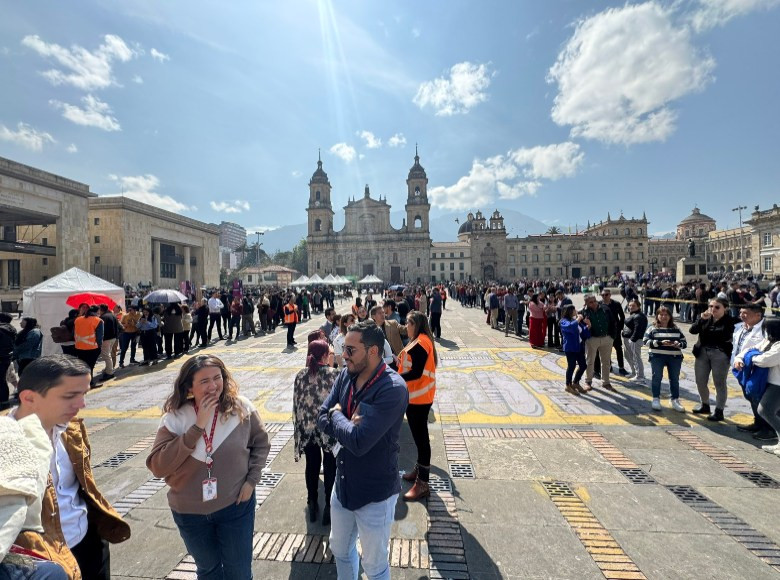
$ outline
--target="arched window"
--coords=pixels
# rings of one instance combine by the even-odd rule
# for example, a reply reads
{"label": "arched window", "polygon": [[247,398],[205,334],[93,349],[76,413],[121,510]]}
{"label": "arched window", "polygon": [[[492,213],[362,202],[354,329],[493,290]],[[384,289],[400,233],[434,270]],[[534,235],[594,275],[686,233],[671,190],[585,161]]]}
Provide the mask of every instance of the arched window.
{"label": "arched window", "polygon": [[414,190],[414,193],[415,197],[419,197],[421,195],[421,191],[419,186],[416,186]]}
{"label": "arched window", "polygon": [[750,259],[751,257],[751,252],[750,250],[746,250],[745,253],[745,257],[746,259]]}
{"label": "arched window", "polygon": [[344,259],[343,254],[338,254],[337,257],[337,265],[343,265],[344,263]]}
{"label": "arched window", "polygon": [[731,261],[733,261],[734,257],[733,256],[733,252],[729,252],[728,256],[728,260]]}
{"label": "arched window", "polygon": [[316,219],[315,222],[315,231],[321,231],[321,225],[322,223],[320,219]]}
{"label": "arched window", "polygon": [[422,228],[422,221],[421,216],[417,215],[414,219],[414,228],[418,229],[421,228]]}
{"label": "arched window", "polygon": [[685,238],[690,237],[690,231],[691,230],[687,229],[685,231]]}
{"label": "arched window", "polygon": [[638,228],[637,231],[637,235],[639,235],[639,236],[643,235],[643,228]]}
{"label": "arched window", "polygon": [[626,235],[630,235],[630,228],[625,228],[624,233]]}
{"label": "arched window", "polygon": [[321,193],[318,189],[315,193],[315,199],[316,201],[320,201],[321,199]]}
{"label": "arched window", "polygon": [[393,254],[393,263],[397,263],[398,261],[398,254],[399,253],[395,252]]}
{"label": "arched window", "polygon": [[619,233],[617,228],[614,228],[613,233],[613,235],[618,235],[618,233]]}

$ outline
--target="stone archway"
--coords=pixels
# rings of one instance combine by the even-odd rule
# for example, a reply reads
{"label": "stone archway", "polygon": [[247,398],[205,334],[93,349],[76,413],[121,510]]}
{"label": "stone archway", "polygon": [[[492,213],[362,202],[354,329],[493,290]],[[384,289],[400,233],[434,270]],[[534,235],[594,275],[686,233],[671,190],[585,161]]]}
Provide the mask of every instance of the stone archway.
{"label": "stone archway", "polygon": [[494,265],[485,265],[483,268],[483,279],[486,280],[494,280],[495,278],[495,270],[493,266]]}

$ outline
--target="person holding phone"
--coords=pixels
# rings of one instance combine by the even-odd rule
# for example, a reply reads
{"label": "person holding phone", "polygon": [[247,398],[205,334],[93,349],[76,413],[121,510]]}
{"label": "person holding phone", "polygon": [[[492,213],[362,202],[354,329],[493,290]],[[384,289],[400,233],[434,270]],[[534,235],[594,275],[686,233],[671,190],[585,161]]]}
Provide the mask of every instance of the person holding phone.
{"label": "person holding phone", "polygon": [[680,412],[686,412],[679,400],[679,377],[683,358],[682,349],[687,348],[687,342],[683,333],[675,326],[670,309],[662,305],[656,308],[654,324],[650,325],[645,333],[643,341],[648,348],[652,374],[651,383],[653,400],[651,405],[653,410],[658,411],[662,409],[660,401],[661,384],[664,368],[667,369],[671,395],[671,405],[674,410]]}

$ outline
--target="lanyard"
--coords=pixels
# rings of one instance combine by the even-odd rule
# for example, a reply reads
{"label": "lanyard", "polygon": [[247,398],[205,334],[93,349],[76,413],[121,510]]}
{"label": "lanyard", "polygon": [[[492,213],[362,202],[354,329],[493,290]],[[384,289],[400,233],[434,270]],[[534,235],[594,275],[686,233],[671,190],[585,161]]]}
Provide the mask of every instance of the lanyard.
{"label": "lanyard", "polygon": [[[213,452],[213,443],[218,413],[218,407],[214,413],[210,434],[207,436],[205,429],[202,435],[205,443],[206,453],[206,459],[205,463],[208,471],[208,477],[211,478],[211,469],[213,465],[212,450]],[[197,416],[199,406],[195,405],[195,411]]]}
{"label": "lanyard", "polygon": [[[353,412],[353,397],[358,395],[362,398],[363,394],[374,384],[385,370],[387,365],[385,363],[381,363],[372,379],[363,386],[358,393],[355,393],[355,389],[357,377],[355,377],[355,380],[350,382],[350,387],[347,405],[347,418],[351,420]],[[354,402],[357,403],[357,399]]]}

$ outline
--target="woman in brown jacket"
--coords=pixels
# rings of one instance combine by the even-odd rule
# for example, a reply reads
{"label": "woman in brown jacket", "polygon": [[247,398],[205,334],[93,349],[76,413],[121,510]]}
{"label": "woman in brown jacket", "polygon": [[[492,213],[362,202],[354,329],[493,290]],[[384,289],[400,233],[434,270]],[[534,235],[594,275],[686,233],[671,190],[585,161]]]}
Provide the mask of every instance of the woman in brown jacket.
{"label": "woman in brown jacket", "polygon": [[270,448],[269,438],[259,415],[250,401],[238,394],[238,386],[220,359],[212,355],[198,355],[185,362],[174,384],[173,392],[164,405],[165,412],[146,465],[156,477],[163,477],[170,488],[168,500],[176,523],[187,549],[195,560],[198,578],[221,577],[239,580],[251,578],[252,539],[254,527],[255,491]]}

